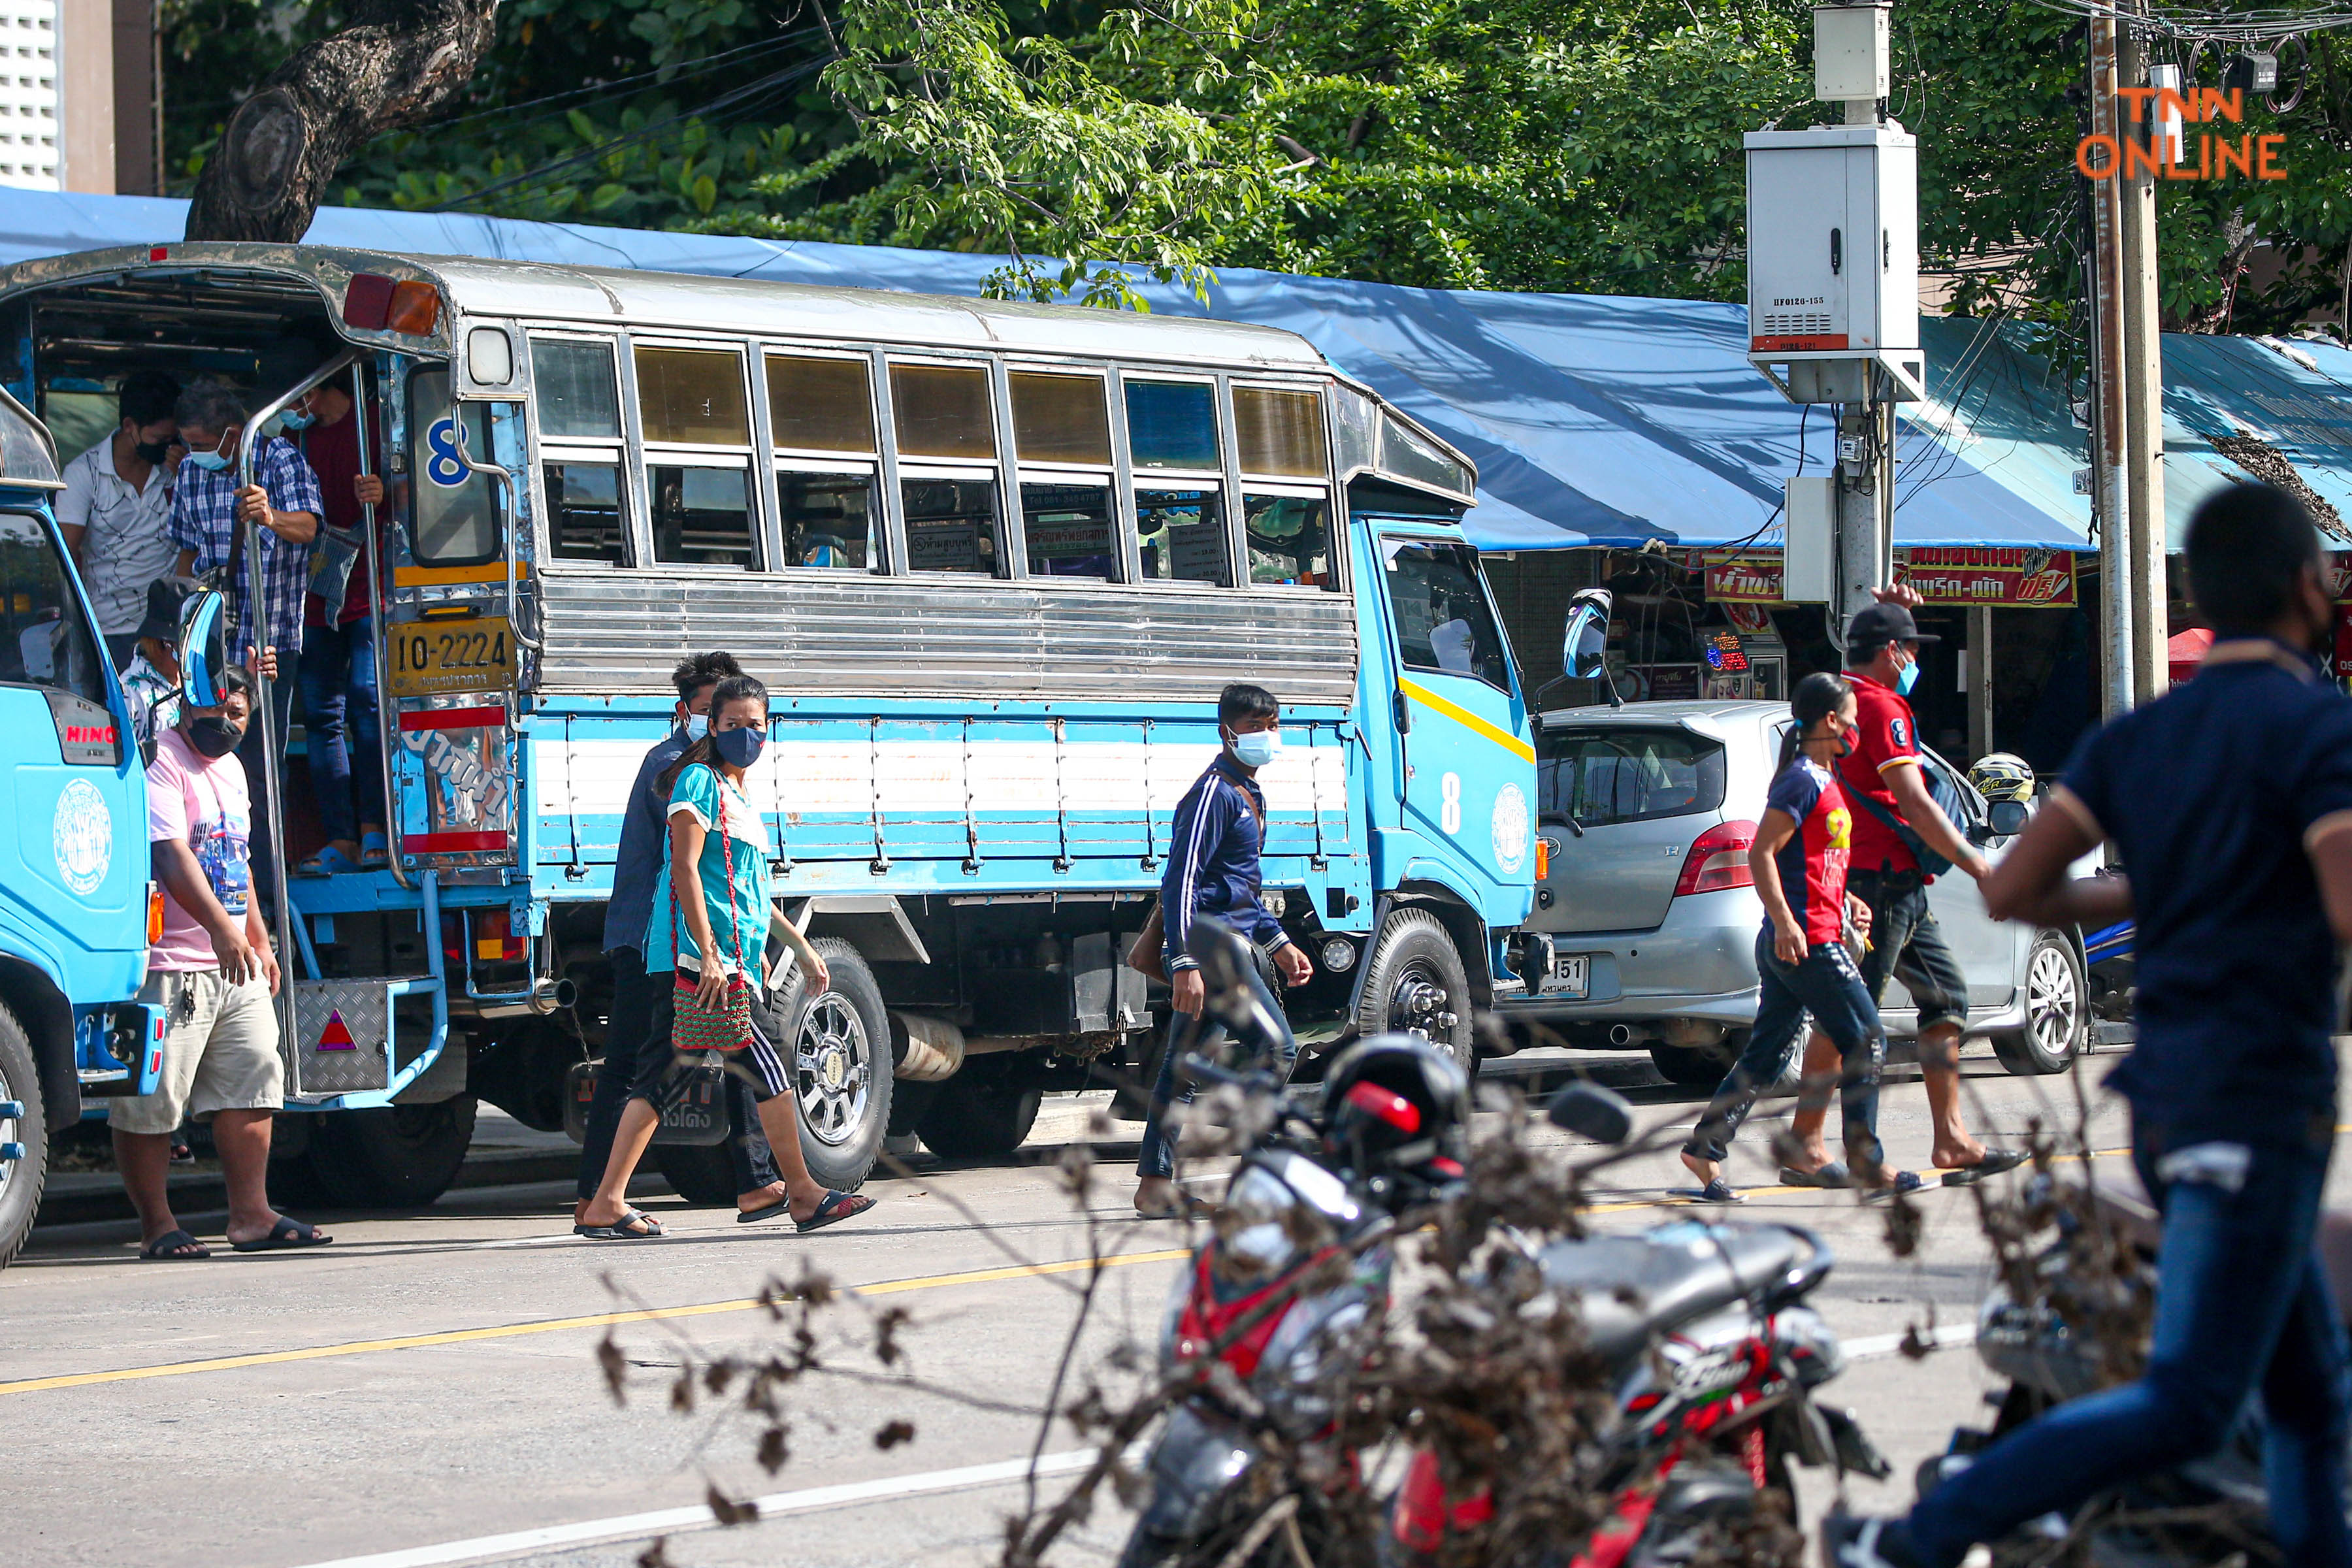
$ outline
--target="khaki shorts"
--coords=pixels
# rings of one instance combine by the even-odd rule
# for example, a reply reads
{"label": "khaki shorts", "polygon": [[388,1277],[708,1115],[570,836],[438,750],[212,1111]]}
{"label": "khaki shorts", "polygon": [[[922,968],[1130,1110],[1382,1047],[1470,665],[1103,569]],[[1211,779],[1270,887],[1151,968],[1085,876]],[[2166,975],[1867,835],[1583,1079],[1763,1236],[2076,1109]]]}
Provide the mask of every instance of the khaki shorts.
{"label": "khaki shorts", "polygon": [[108,1118],[112,1128],[130,1133],[165,1134],[174,1131],[185,1118],[205,1121],[223,1110],[282,1110],[284,1071],[278,1053],[278,1029],[275,1006],[265,977],[257,975],[241,986],[231,986],[218,970],[151,972],[138,999],[163,1007],[166,1023],[162,1075],[156,1091],[150,1096],[114,1099]]}

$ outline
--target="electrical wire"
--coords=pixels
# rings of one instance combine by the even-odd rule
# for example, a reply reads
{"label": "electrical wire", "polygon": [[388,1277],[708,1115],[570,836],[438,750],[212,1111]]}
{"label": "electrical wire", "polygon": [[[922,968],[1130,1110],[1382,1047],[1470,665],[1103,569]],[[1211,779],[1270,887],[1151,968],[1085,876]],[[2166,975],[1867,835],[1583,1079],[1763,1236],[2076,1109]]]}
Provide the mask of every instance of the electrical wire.
{"label": "electrical wire", "polygon": [[[730,48],[677,68],[661,68],[494,108],[402,128],[409,132],[443,132],[485,120],[587,95],[609,96],[620,89],[663,77],[666,68],[669,73],[659,85],[666,86],[694,79],[728,65],[738,64],[750,58],[822,33],[820,27],[811,26]],[[510,133],[570,112],[568,107],[499,128],[501,133]]]}
{"label": "electrical wire", "polygon": [[2284,39],[2298,34],[2352,26],[2352,7],[2298,12],[2276,8],[2236,12],[2202,10],[2186,7],[2152,7],[2145,12],[2098,0],[2031,0],[2042,8],[2090,19],[2106,19],[2129,27],[2185,39],[2210,39],[2252,43]]}

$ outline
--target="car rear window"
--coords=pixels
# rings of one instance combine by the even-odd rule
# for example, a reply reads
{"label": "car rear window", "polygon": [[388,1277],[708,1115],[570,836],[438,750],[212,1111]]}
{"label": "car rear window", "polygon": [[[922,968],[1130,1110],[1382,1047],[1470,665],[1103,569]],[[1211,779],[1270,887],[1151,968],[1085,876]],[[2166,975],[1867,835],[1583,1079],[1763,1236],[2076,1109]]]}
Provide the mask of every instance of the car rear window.
{"label": "car rear window", "polygon": [[1718,811],[1727,790],[1724,747],[1682,729],[1612,728],[1547,732],[1538,763],[1538,811],[1549,816],[1570,816],[1585,827]]}

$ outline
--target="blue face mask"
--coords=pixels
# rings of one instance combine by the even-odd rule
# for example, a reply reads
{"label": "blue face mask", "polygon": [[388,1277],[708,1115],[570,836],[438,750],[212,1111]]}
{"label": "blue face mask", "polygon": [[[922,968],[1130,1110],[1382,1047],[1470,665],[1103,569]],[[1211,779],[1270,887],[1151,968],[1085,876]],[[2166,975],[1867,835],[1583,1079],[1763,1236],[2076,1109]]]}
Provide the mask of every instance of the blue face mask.
{"label": "blue face mask", "polygon": [[1907,697],[1916,684],[1920,666],[1915,654],[1909,662],[1904,666],[1896,677],[1895,689],[1899,694]]}
{"label": "blue face mask", "polygon": [[1233,755],[1242,765],[1255,769],[1262,768],[1272,763],[1280,752],[1281,743],[1278,732],[1271,730],[1234,734],[1230,743]]}
{"label": "blue face mask", "polygon": [[286,409],[280,416],[281,427],[289,431],[300,431],[312,426],[316,422],[316,416],[298,406]]}
{"label": "blue face mask", "polygon": [[218,449],[226,445],[226,437],[225,432],[214,449],[207,451],[191,451],[184,460],[204,471],[219,472],[228,468],[233,459]]}
{"label": "blue face mask", "polygon": [[709,731],[709,720],[708,713],[689,713],[684,721],[684,731],[689,742],[701,740]]}
{"label": "blue face mask", "polygon": [[739,728],[716,733],[712,738],[715,752],[721,762],[736,769],[747,769],[757,760],[765,745],[766,738],[761,731],[747,728]]}

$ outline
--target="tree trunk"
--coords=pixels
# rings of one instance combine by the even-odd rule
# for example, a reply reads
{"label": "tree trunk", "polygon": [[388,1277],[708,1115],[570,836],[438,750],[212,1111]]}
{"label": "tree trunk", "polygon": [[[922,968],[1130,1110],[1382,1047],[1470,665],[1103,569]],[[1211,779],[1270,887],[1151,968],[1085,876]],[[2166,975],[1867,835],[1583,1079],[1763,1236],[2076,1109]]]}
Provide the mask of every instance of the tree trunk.
{"label": "tree trunk", "polygon": [[383,131],[419,120],[467,82],[492,37],[497,0],[360,0],[351,7],[354,25],[300,49],[237,109],[200,174],[184,235],[189,240],[300,241],[336,170],[355,149]]}

